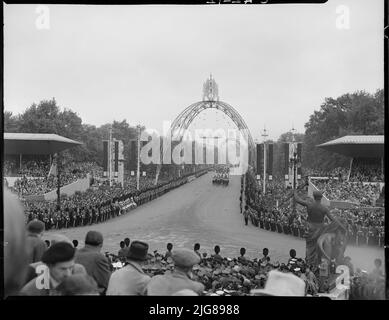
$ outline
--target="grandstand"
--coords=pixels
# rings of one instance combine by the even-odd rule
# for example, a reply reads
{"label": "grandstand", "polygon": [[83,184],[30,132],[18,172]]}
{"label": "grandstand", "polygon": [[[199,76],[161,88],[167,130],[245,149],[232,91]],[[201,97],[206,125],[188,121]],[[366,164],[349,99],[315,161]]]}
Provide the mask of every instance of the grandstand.
{"label": "grandstand", "polygon": [[[4,133],[4,162],[4,177],[8,185],[12,187],[20,182],[21,178],[24,182],[29,181],[33,184],[35,183],[30,181],[40,181],[46,178],[49,172],[48,170],[52,162],[53,156],[65,150],[82,144],[82,143],[54,134],[28,133]],[[54,191],[47,192],[47,189],[42,189],[41,194],[37,195],[27,195],[33,200],[47,200],[52,199],[56,195]],[[71,194],[78,190],[87,188],[84,180],[79,187],[77,183],[70,187],[64,185],[61,189],[61,193],[65,191]],[[28,160],[27,164],[33,164],[31,168],[27,168],[23,160]]]}
{"label": "grandstand", "polygon": [[349,135],[318,145],[317,147],[333,152],[337,153],[350,158],[350,165],[345,180],[339,177],[329,179],[328,177],[310,177],[309,196],[315,190],[319,189],[324,192],[324,203],[332,207],[337,207],[346,208],[357,205],[375,206],[379,204],[383,206],[384,175],[384,135],[368,135],[364,136],[360,135]]}

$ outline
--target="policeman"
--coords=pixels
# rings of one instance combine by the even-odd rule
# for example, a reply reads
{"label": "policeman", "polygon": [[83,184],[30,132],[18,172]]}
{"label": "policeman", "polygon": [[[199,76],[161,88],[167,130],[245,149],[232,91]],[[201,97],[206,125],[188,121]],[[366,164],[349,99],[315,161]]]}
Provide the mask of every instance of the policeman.
{"label": "policeman", "polygon": [[248,224],[248,219],[250,215],[250,213],[248,205],[245,205],[244,209],[245,207],[245,210],[243,212],[244,219],[246,227]]}

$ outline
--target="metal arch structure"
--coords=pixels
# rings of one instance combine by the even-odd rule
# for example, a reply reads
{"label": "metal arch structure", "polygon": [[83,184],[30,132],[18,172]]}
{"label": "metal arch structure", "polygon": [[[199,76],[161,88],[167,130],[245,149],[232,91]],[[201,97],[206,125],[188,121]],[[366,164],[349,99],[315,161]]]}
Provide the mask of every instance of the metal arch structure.
{"label": "metal arch structure", "polygon": [[203,111],[207,109],[214,109],[222,111],[225,114],[233,121],[240,131],[243,131],[243,135],[248,141],[250,150],[255,149],[255,145],[252,137],[247,125],[243,119],[237,111],[230,105],[222,101],[209,101],[200,101],[193,104],[189,106],[176,117],[171,126],[170,131],[174,140],[181,141],[185,131],[188,130],[189,126],[198,115]]}
{"label": "metal arch structure", "polygon": [[[171,139],[180,142],[182,141],[185,132],[196,117],[203,111],[207,109],[214,109],[222,111],[225,114],[233,121],[248,143],[249,159],[249,165],[255,167],[255,144],[247,125],[238,112],[230,105],[225,102],[219,100],[218,91],[218,86],[212,76],[204,83],[203,90],[203,100],[192,104],[186,108],[176,117],[171,126],[168,134],[170,135]],[[159,174],[162,166],[158,164],[155,183],[157,183]],[[163,146],[161,144],[161,154],[163,160],[167,151],[168,150],[163,150]]]}

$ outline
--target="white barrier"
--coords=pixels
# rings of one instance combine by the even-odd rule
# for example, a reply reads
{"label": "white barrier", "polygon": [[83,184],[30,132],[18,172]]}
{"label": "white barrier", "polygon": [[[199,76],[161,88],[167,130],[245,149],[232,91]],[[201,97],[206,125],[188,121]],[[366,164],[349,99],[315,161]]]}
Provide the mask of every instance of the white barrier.
{"label": "white barrier", "polygon": [[[90,186],[90,175],[88,174],[86,178],[82,179],[80,179],[70,184],[64,186],[60,188],[60,195],[65,194],[68,196],[74,195],[76,191],[85,192]],[[44,196],[44,200],[48,201],[57,199],[57,192],[58,191],[54,190],[42,195]]]}

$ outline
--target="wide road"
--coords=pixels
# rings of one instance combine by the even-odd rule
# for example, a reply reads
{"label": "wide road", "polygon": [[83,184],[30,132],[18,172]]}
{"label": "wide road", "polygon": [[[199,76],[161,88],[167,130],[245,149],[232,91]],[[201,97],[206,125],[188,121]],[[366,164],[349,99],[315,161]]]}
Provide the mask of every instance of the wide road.
{"label": "wide road", "polygon": [[[169,241],[176,247],[193,248],[194,243],[200,243],[202,252],[212,253],[214,245],[220,245],[222,256],[237,257],[241,247],[245,247],[249,258],[259,257],[264,247],[269,248],[272,261],[287,261],[290,249],[294,247],[299,257],[305,257],[305,241],[302,239],[261,229],[252,225],[245,226],[242,216],[239,212],[239,201],[240,177],[236,176],[231,177],[230,183],[228,187],[212,185],[212,174],[209,173],[166,194],[124,215],[100,224],[48,232],[45,238],[49,239],[52,234],[57,232],[68,236],[71,240],[77,239],[82,247],[85,234],[90,230],[100,231],[104,236],[104,242],[103,251],[117,253],[119,246],[119,242],[128,236],[131,240],[142,240],[150,244],[150,252],[157,250],[164,253],[166,249],[166,245]],[[366,247],[362,248],[354,247],[348,247],[346,252],[352,259],[354,266],[369,271],[374,267],[374,259],[378,257],[384,261],[384,249]]]}

